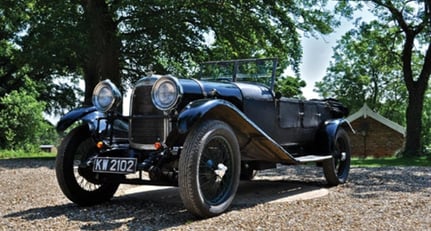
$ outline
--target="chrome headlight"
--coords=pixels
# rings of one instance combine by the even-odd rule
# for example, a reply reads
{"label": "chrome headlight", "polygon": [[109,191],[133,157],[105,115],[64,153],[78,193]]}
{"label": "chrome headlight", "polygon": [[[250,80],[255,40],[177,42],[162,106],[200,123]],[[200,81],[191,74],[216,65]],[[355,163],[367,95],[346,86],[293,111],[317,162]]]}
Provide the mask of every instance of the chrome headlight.
{"label": "chrome headlight", "polygon": [[180,100],[182,96],[183,92],[181,85],[179,83],[177,78],[170,76],[163,76],[154,83],[151,93],[153,105],[160,110],[166,111],[170,110],[176,106]]}
{"label": "chrome headlight", "polygon": [[117,107],[121,101],[122,96],[118,88],[109,80],[103,80],[97,84],[93,91],[92,101],[97,110],[104,112],[106,112]]}

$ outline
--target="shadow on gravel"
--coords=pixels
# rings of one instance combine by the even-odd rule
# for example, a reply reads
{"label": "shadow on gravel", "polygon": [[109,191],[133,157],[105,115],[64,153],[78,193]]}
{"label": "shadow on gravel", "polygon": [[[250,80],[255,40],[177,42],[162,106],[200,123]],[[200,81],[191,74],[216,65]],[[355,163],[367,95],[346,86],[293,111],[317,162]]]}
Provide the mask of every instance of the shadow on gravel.
{"label": "shadow on gravel", "polygon": [[379,168],[352,168],[349,176],[349,180],[347,184],[343,186],[353,189],[352,195],[353,197],[362,198],[372,198],[385,196],[385,193],[402,192],[412,193],[426,191],[431,191],[431,167],[383,167]]}
{"label": "shadow on gravel", "polygon": [[[179,196],[178,188],[170,187],[161,187],[161,190],[153,186],[153,190],[136,191],[115,197],[110,202],[95,206],[89,207],[80,207],[73,204],[56,205],[37,208],[31,208],[24,211],[8,214],[3,218],[18,218],[30,221],[34,221],[50,219],[62,219],[61,217],[65,216],[67,220],[82,229],[87,230],[112,230],[122,228],[126,228],[132,230],[154,230],[175,227],[199,220],[186,210],[183,205]],[[307,183],[295,181],[278,180],[274,181],[266,180],[259,180],[248,182],[241,182],[237,195],[230,209],[232,211],[248,208],[263,203],[279,200],[283,198],[296,196],[313,190],[320,189],[324,186],[321,182],[311,182]]]}
{"label": "shadow on gravel", "polygon": [[149,202],[117,198],[107,203],[90,207],[80,207],[74,204],[59,205],[36,208],[32,208],[24,211],[9,214],[4,216],[4,218],[18,218],[30,221],[34,221],[47,222],[46,219],[60,219],[65,216],[69,228],[75,225],[84,230],[113,230],[126,227],[132,230],[154,230],[182,225],[194,219],[193,216],[180,206],[164,206]]}

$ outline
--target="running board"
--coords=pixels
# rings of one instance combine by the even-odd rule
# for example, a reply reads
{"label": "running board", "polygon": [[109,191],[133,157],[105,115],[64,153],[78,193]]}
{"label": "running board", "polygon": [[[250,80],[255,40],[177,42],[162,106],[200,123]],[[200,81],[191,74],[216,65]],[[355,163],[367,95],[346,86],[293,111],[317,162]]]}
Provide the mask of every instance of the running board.
{"label": "running board", "polygon": [[300,163],[317,162],[318,162],[333,158],[332,157],[332,155],[319,156],[317,155],[307,155],[305,156],[297,157],[294,159]]}

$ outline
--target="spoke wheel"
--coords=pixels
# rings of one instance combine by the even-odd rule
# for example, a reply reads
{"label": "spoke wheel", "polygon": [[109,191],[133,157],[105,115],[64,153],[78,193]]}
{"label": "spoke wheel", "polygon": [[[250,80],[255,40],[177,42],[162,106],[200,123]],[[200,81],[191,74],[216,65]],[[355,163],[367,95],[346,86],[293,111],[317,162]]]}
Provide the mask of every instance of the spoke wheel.
{"label": "spoke wheel", "polygon": [[341,184],[346,182],[350,169],[350,161],[351,155],[349,138],[347,133],[344,129],[340,128],[337,132],[334,142],[333,147],[333,158],[323,162],[323,168],[325,177],[329,185],[334,186]]}
{"label": "spoke wheel", "polygon": [[201,217],[210,217],[215,216],[225,211],[230,205],[234,197],[239,184],[240,164],[240,155],[238,143],[235,134],[229,126],[223,122],[211,120],[213,121],[206,121],[199,125],[188,135],[184,144],[184,149],[181,154],[179,164],[179,184],[181,197],[186,208],[195,215]]}
{"label": "spoke wheel", "polygon": [[93,173],[91,167],[85,163],[88,159],[90,157],[96,153],[96,147],[87,126],[82,126],[74,129],[64,138],[59,148],[56,160],[56,174],[57,180],[62,191],[68,199],[80,205],[92,205],[104,202],[110,200],[116,191],[120,183],[100,181],[101,174]]}

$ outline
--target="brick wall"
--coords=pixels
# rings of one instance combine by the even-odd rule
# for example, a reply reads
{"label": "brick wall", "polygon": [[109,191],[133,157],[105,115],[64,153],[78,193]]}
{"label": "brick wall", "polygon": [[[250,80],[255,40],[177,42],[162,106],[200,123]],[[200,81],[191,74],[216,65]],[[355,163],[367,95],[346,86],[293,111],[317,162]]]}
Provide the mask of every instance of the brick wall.
{"label": "brick wall", "polygon": [[365,118],[360,118],[356,120],[351,123],[352,127],[356,130],[357,134],[350,134],[350,138],[352,150],[352,156],[363,157],[384,157],[393,156],[396,152],[402,148],[404,143],[404,139],[403,135],[379,122],[369,117]]}

